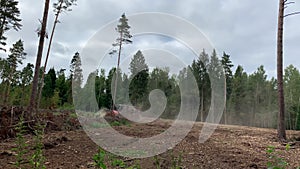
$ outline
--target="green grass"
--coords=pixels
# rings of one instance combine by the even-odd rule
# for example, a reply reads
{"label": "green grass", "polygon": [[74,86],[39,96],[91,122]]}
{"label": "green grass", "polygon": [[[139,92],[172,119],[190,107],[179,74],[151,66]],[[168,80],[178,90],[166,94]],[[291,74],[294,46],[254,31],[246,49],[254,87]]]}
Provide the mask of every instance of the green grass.
{"label": "green grass", "polygon": [[101,169],[104,169],[109,168],[109,163],[112,168],[116,168],[133,169],[141,169],[140,165],[140,161],[138,159],[136,162],[135,160],[133,165],[130,165],[126,164],[126,162],[119,157],[111,153],[107,152],[101,148],[100,147],[98,151],[93,157],[93,158],[95,166]]}
{"label": "green grass", "polygon": [[92,122],[92,123],[87,126],[90,126],[92,128],[105,128],[109,126],[109,124],[105,123],[96,122]]}
{"label": "green grass", "polygon": [[122,154],[124,156],[138,156],[136,157],[146,155],[146,152],[141,150],[128,150],[124,151],[118,152],[118,154]]}
{"label": "green grass", "polygon": [[[289,165],[286,160],[287,159],[285,159],[279,156],[282,154],[282,151],[276,151],[276,150],[275,146],[268,146],[266,152],[268,155],[269,161],[267,163],[267,168],[270,169],[284,169]],[[290,146],[288,143],[285,148],[286,148],[286,151],[288,151],[290,150]]]}

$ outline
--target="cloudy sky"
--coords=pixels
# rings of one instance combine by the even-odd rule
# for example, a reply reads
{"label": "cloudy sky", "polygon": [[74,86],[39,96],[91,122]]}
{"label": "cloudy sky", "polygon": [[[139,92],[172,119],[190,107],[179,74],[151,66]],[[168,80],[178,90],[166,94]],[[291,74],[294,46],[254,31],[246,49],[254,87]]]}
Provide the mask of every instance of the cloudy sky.
{"label": "cloudy sky", "polygon": [[[96,36],[99,41],[95,46],[100,45],[109,49],[113,41],[103,40],[97,36],[103,29],[108,28],[107,25],[113,25],[118,18],[125,12],[127,16],[135,16],[139,13],[150,12],[156,12],[169,14],[183,19],[198,28],[206,39],[217,51],[220,56],[224,51],[231,55],[232,62],[236,65],[241,64],[249,74],[253,72],[261,65],[264,65],[269,76],[274,76],[276,67],[276,30],[277,22],[278,2],[273,0],[203,0],[121,0],[78,0],[77,6],[73,6],[73,11],[64,13],[60,16],[61,23],[57,26],[48,67],[54,67],[57,69],[69,67],[70,60],[76,51],[83,52],[82,57],[89,57],[84,55],[84,51],[91,47],[91,42]],[[193,52],[198,54],[201,50],[191,52],[185,42],[181,43],[178,39],[169,36],[165,37],[157,34],[134,36],[134,47],[125,52],[122,62],[124,64],[130,60],[124,56],[131,56],[136,49],[145,50],[146,60],[154,55],[164,55],[164,62],[160,62],[157,58],[152,60],[158,60],[156,63],[161,67],[165,62],[168,67],[176,67],[182,63],[176,62],[176,59],[169,59],[179,54],[179,58],[189,58],[193,59]],[[38,0],[34,2],[27,0],[20,0],[19,8],[20,8],[23,27],[21,31],[17,32],[11,31],[7,33],[8,39],[8,47],[20,38],[25,41],[25,49],[28,54],[26,62],[34,63],[36,58],[38,38],[35,31],[39,26],[39,20],[42,16],[44,1]],[[300,69],[300,63],[298,59],[300,55],[300,50],[299,46],[300,42],[300,15],[286,18],[285,27],[285,58],[284,65],[293,64]],[[99,65],[105,67],[113,66],[114,62],[112,57],[106,55],[104,59],[96,61],[94,65]],[[139,23],[130,23],[133,29],[133,25],[138,25],[157,24],[162,28],[164,25],[160,17],[156,17],[159,22],[152,22],[144,20]],[[300,11],[300,1],[298,3],[291,5],[287,9],[286,13]],[[52,10],[49,12],[48,31],[50,31],[53,24],[54,14]],[[170,24],[165,27],[171,31],[178,28],[170,28]],[[115,39],[116,34],[111,33],[110,38]],[[2,51],[1,57],[5,57]],[[199,49],[203,46],[199,44]],[[52,3],[57,0],[51,0]],[[175,62],[167,62],[171,60]],[[199,39],[197,42],[201,43]]]}

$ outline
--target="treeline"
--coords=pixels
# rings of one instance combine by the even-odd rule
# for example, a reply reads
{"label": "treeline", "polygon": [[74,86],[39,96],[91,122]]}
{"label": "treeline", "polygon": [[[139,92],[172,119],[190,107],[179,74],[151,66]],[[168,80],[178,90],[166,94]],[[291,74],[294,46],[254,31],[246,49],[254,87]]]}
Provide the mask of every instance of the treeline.
{"label": "treeline", "polygon": [[[131,103],[140,110],[145,110],[149,108],[150,104],[148,98],[151,91],[155,89],[161,89],[164,93],[167,99],[166,107],[165,111],[162,115],[163,118],[175,118],[180,109],[181,97],[182,94],[179,87],[182,82],[189,79],[189,76],[194,76],[198,84],[200,103],[198,121],[205,121],[210,108],[211,98],[211,94],[210,71],[215,70],[220,64],[224,69],[223,73],[226,78],[226,109],[223,114],[221,123],[244,125],[262,127],[271,127],[276,128],[277,114],[277,83],[275,78],[267,78],[266,72],[263,66],[259,66],[255,72],[251,74],[247,74],[241,65],[238,65],[235,70],[232,70],[234,66],[228,54],[224,53],[220,60],[214,50],[210,55],[204,49],[200,54],[198,59],[193,61],[191,65],[183,69],[177,74],[171,74],[169,68],[155,68],[150,70],[141,51],[138,51],[133,57],[130,64],[130,74],[128,75],[118,70],[118,85],[116,88],[117,103]],[[70,63],[70,73],[66,73],[66,69],[55,70],[55,68],[49,69],[45,76],[40,108],[73,108],[72,87],[72,79],[73,81],[73,88],[80,96],[78,103],[80,108],[87,111],[97,111],[96,109],[105,107],[111,109],[112,103],[116,68],[113,68],[106,73],[104,69],[98,70],[89,74],[85,84],[83,84],[83,79],[81,65],[81,61],[79,53],[75,53]],[[28,106],[33,74],[33,65],[29,63],[21,69],[17,69],[22,65],[26,55],[23,47],[23,43],[20,39],[10,49],[7,58],[0,58],[0,68],[1,82],[0,87],[1,105]],[[291,65],[285,69],[284,81],[285,83],[286,115],[287,129],[300,129],[300,74],[298,69]],[[93,100],[96,100],[98,106],[86,104],[87,103],[93,104]],[[96,99],[92,97],[93,92]]]}
{"label": "treeline", "polygon": [[[205,121],[210,108],[211,98],[211,88],[210,77],[213,71],[224,71],[220,76],[223,74],[226,78],[226,107],[221,122],[227,124],[232,124],[276,128],[277,122],[277,82],[275,78],[268,79],[263,65],[259,66],[255,72],[251,74],[247,74],[241,65],[238,65],[234,71],[232,70],[234,66],[230,59],[230,55],[224,53],[220,60],[214,50],[210,56],[203,50],[197,59],[189,66],[180,71],[178,75],[170,74],[169,68],[155,68],[150,71],[145,61],[143,54],[139,51],[134,55],[130,64],[130,75],[118,71],[117,101],[117,103],[129,103],[129,101],[137,108],[141,110],[147,110],[150,106],[148,98],[150,92],[154,89],[161,89],[167,98],[167,103],[165,111],[162,115],[163,118],[174,118],[178,113],[180,109],[181,97],[182,94],[179,87],[180,84],[189,79],[189,71],[193,74],[196,79],[198,85],[200,102],[198,121]],[[106,77],[105,70],[95,71],[90,74],[82,90],[84,94],[81,95],[82,101],[91,104],[82,104],[86,106],[80,108],[87,111],[95,111],[91,95],[91,82],[95,79],[95,88],[96,98],[99,108],[104,107],[111,108],[112,104],[112,95],[114,88],[113,82],[116,69],[112,68]],[[286,117],[287,125],[287,129],[300,129],[300,74],[298,69],[291,65],[285,69],[285,77],[284,75],[285,87],[286,107],[287,113]],[[224,69],[222,70],[216,70],[220,64]]]}
{"label": "treeline", "polygon": [[[30,63],[23,65],[23,62],[26,56],[23,46],[23,41],[19,40],[10,49],[7,58],[0,58],[0,75],[1,79],[0,90],[0,97],[2,98],[0,101],[0,105],[5,106],[25,106],[27,107],[29,103],[31,86],[32,85],[34,65]],[[41,83],[41,76],[39,81],[39,85],[44,85],[42,92],[42,96],[40,102],[40,108],[48,108],[52,109],[59,108],[66,108],[71,109],[73,108],[72,93],[72,80],[73,72],[72,72],[74,65],[74,59],[78,58],[80,53],[75,53],[71,62],[70,66],[70,73],[66,74],[66,69],[55,70],[55,68],[50,68],[44,78],[44,84]],[[41,73],[43,70],[43,66],[40,69]]]}

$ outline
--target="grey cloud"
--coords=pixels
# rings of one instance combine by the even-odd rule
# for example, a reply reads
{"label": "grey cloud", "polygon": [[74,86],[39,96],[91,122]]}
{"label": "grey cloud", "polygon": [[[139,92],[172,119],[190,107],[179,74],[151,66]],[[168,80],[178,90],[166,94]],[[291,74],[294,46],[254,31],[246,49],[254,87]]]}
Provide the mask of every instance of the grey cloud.
{"label": "grey cloud", "polygon": [[[145,0],[91,0],[87,1],[78,1],[78,5],[73,7],[73,11],[64,13],[60,17],[61,23],[57,25],[57,29],[53,41],[61,43],[53,46],[51,53],[51,60],[49,60],[49,67],[54,66],[68,67],[72,56],[77,51],[81,52],[82,49],[101,27],[113,20],[118,19],[124,11],[128,15],[141,12],[163,12],[179,16],[185,19],[198,27],[206,36],[211,42],[217,50],[219,55],[224,51],[230,54],[234,63],[243,65],[248,72],[254,72],[258,66],[262,64],[266,67],[268,74],[273,76],[276,63],[276,33],[278,4],[277,1],[269,0],[260,1],[256,0],[245,0],[241,2],[240,0],[188,0],[184,1],[180,0],[165,0],[167,1],[155,0],[151,1]],[[29,54],[28,61],[33,61],[36,54],[38,38],[34,31],[39,25],[38,19],[42,17],[43,1],[37,1],[33,3],[29,1],[20,1],[20,5],[23,28],[20,32],[16,32],[12,31],[7,34],[9,37],[9,44],[13,43],[21,37],[25,42],[26,52]],[[300,25],[298,21],[300,16],[294,16],[286,19],[285,28],[285,65],[293,64],[297,67],[300,67],[298,60],[299,51]],[[111,42],[103,41],[96,44],[108,49],[115,38],[112,38]],[[50,31],[53,21],[54,15],[51,9],[49,13],[48,31]],[[287,12],[292,12],[300,8],[300,2],[288,7]],[[107,63],[111,66],[115,65],[115,58],[111,58]],[[138,44],[140,48],[147,47],[147,38],[144,43]],[[97,60],[90,60],[89,62],[95,64],[101,61]],[[193,40],[196,46],[197,40]],[[155,41],[159,44],[162,42]],[[132,26],[132,30],[136,29]]]}

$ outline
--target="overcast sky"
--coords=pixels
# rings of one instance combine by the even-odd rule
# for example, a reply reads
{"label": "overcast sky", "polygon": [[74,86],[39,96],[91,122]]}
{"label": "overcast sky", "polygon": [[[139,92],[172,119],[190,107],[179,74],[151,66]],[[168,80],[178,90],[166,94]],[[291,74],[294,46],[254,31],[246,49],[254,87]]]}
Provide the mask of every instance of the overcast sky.
{"label": "overcast sky", "polygon": [[[180,17],[193,24],[203,33],[217,51],[220,57],[223,51],[230,54],[234,65],[242,65],[248,73],[254,72],[259,65],[264,65],[268,75],[275,76],[276,62],[276,30],[277,22],[278,2],[273,0],[186,0],[121,0],[78,0],[77,6],[73,6],[73,11],[64,13],[60,16],[61,23],[57,26],[48,67],[63,68],[68,68],[72,57],[76,51],[81,52],[88,42],[107,24],[117,20],[124,12],[129,16],[143,12],[160,12],[174,15]],[[40,0],[31,1],[27,0],[20,0],[19,8],[20,8],[23,27],[19,32],[11,31],[6,34],[8,38],[8,43],[7,48],[21,37],[25,44],[25,49],[28,54],[27,58],[25,62],[35,63],[38,39],[35,31],[39,26],[39,20],[42,16],[44,1]],[[299,70],[300,64],[297,59],[300,57],[300,15],[286,18],[285,27],[285,45],[284,62],[285,66],[291,64],[295,65]],[[162,50],[161,54],[168,55],[182,49],[183,45],[171,39],[154,36],[146,36],[143,38],[136,38],[136,46],[143,49],[157,48],[151,52],[145,51],[148,56]],[[300,11],[300,2],[289,6],[286,12]],[[53,22],[54,14],[52,9],[49,13],[48,30],[50,32]],[[183,52],[178,55],[188,55],[188,52]],[[110,45],[114,42],[107,43],[104,45]],[[5,56],[2,51],[1,57]],[[57,0],[52,0],[51,3],[55,2]],[[201,51],[194,51],[198,53]]]}

